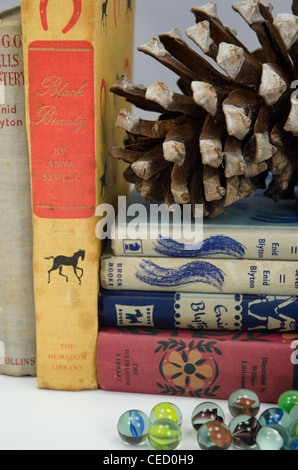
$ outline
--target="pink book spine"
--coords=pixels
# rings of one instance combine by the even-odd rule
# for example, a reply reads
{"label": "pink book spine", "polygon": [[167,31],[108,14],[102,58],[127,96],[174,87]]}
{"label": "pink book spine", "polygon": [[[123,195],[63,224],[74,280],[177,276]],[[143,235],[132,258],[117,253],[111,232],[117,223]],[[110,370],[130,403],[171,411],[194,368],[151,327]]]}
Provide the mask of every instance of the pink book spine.
{"label": "pink book spine", "polygon": [[102,327],[98,335],[97,370],[99,387],[103,390],[136,393],[140,393],[207,398],[227,399],[234,390],[241,388],[247,388],[256,392],[263,403],[276,403],[280,395],[287,390],[298,388],[298,356],[297,335],[256,332],[243,333],[235,332],[213,332],[182,330],[168,330],[116,328]]}

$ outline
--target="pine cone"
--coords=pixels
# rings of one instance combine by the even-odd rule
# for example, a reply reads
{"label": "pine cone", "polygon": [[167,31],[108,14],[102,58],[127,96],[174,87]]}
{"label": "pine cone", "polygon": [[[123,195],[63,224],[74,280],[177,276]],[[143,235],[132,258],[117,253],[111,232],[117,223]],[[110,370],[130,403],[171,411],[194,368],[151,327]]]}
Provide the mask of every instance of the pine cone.
{"label": "pine cone", "polygon": [[[141,85],[135,86],[125,74],[112,86],[111,91],[141,109],[158,113],[158,120],[146,120],[121,109],[115,126],[127,131],[124,146],[111,149],[110,155],[129,164],[123,176],[149,201],[162,201],[169,205],[176,203],[204,204],[204,216],[213,217],[223,214],[228,206],[252,194],[258,189],[263,189],[266,196],[276,201],[282,198],[295,198],[294,189],[298,179],[298,100],[293,94],[297,85],[292,83],[298,78],[298,0],[293,0],[292,13],[278,14],[274,19],[271,5],[258,0],[247,0],[233,5],[233,9],[240,14],[257,35],[261,47],[252,53],[237,39],[235,31],[223,25],[218,17],[216,3],[209,3],[201,7],[194,7],[195,25],[186,30],[186,34],[202,51],[208,59],[190,47],[182,37],[178,29],[157,36],[138,49],[152,57],[177,74],[179,93],[172,91],[164,83],[158,82],[147,88]],[[272,176],[270,184],[266,184],[268,175]],[[210,58],[216,61],[218,67],[213,66]]]}

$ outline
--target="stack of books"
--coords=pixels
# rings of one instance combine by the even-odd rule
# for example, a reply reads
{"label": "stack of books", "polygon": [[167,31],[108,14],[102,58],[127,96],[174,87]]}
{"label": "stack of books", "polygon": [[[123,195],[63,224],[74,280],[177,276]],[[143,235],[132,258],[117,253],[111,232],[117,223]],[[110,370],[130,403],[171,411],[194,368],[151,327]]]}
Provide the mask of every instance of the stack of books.
{"label": "stack of books", "polygon": [[[106,390],[227,399],[232,391],[239,388],[253,389],[263,402],[275,402],[284,390],[297,388],[298,301],[298,238],[297,234],[298,216],[293,210],[293,200],[283,200],[277,205],[260,192],[229,208],[223,217],[203,220],[203,237],[200,243],[187,243],[183,236],[180,240],[163,236],[161,221],[159,235],[153,240],[148,235],[152,221],[151,206],[133,190],[127,202],[127,218],[119,215],[112,230],[113,238],[101,259],[101,290],[99,308],[101,326],[98,337],[97,366],[99,387]],[[125,236],[131,226],[137,227],[138,236],[134,238]],[[146,210],[146,216],[135,213],[136,203],[140,203]],[[168,233],[174,233],[173,222]]]}

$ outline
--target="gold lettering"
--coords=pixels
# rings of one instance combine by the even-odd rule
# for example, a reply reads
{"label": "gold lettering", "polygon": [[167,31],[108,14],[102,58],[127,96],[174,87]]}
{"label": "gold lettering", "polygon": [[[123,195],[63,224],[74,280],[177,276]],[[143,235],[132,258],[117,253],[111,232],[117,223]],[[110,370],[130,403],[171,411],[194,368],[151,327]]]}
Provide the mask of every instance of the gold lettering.
{"label": "gold lettering", "polygon": [[38,125],[42,124],[46,125],[65,126],[74,126],[73,132],[76,133],[82,129],[87,124],[87,120],[80,114],[74,119],[57,119],[55,116],[57,109],[55,106],[47,106],[47,105],[38,109],[37,113],[38,121],[32,123]]}
{"label": "gold lettering", "polygon": [[74,163],[71,161],[52,161],[50,160],[47,165],[47,168],[74,168]]}
{"label": "gold lettering", "polygon": [[42,81],[42,86],[44,89],[44,91],[37,91],[37,94],[40,96],[48,95],[52,97],[66,97],[70,96],[79,97],[83,96],[86,90],[87,82],[84,82],[78,89],[68,88],[69,82],[62,83],[64,77],[54,76],[49,76]]}
{"label": "gold lettering", "polygon": [[76,182],[80,181],[78,174],[57,174],[45,173],[42,175],[42,179],[45,181],[59,182],[61,181],[72,182]]}
{"label": "gold lettering", "polygon": [[54,148],[53,153],[55,155],[63,155],[63,156],[67,154],[67,148]]}

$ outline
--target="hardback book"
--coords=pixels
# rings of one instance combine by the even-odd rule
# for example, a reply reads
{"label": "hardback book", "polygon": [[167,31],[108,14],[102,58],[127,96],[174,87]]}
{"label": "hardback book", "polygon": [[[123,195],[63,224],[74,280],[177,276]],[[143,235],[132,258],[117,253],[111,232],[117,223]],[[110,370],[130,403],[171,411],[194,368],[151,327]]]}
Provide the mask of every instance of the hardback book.
{"label": "hardback book", "polygon": [[0,183],[1,231],[0,258],[1,262],[0,277],[0,373],[16,376],[29,375],[34,376],[36,371],[35,319],[34,310],[32,249],[32,226],[30,180],[30,168],[26,128],[22,30],[20,6],[0,13],[0,154],[1,178]]}
{"label": "hardback book", "polygon": [[[271,199],[265,197],[263,191],[259,190],[253,195],[242,200],[226,209],[226,214],[212,219],[204,218],[200,219],[202,234],[201,240],[190,242],[195,229],[195,219],[183,218],[183,211],[178,208],[178,218],[175,212],[163,210],[157,214],[156,205],[161,209],[165,204],[153,202],[149,203],[134,189],[127,198],[126,209],[122,216],[118,216],[111,230],[111,246],[114,254],[120,256],[151,256],[224,258],[247,259],[298,260],[298,214],[293,208],[293,201],[285,199],[280,201],[278,205]],[[129,233],[129,224],[135,225],[135,237]],[[144,209],[138,213],[135,204],[141,204]],[[155,229],[156,236],[151,236],[152,225]],[[173,231],[178,228],[178,235]]]}
{"label": "hardback book", "polygon": [[120,291],[111,291],[102,289],[99,298],[99,317],[101,326],[124,327],[143,327],[163,329],[175,328],[182,329],[193,329],[227,331],[267,331],[283,333],[288,332],[298,332],[298,296],[283,296],[216,294],[172,292]]}
{"label": "hardback book", "polygon": [[268,260],[228,259],[158,257],[140,257],[116,256],[111,254],[108,247],[101,259],[101,284],[104,289],[113,290],[121,290],[179,292],[231,294],[275,295],[296,296],[298,291],[298,274],[297,261]]}
{"label": "hardback book", "polygon": [[98,324],[99,263],[103,242],[96,233],[96,226],[99,219],[97,209],[102,203],[114,204],[118,194],[127,194],[128,186],[122,177],[123,167],[117,166],[108,155],[108,150],[123,139],[122,131],[115,129],[115,123],[121,101],[115,98],[108,90],[123,72],[131,75],[134,20],[134,2],[96,2],[92,0],[60,1],[22,0],[22,15],[24,42],[27,126],[31,164],[32,208],[33,216],[34,286],[36,317],[37,357],[37,371],[38,387],[63,390],[98,389],[95,364]]}
{"label": "hardback book", "polygon": [[245,388],[255,391],[263,403],[277,403],[278,398],[285,390],[296,389],[298,385],[297,364],[297,335],[263,332],[218,332],[195,330],[136,328],[126,328],[102,327],[99,332],[97,357],[98,379],[100,389],[110,391],[219,399],[227,399],[234,390]]}

